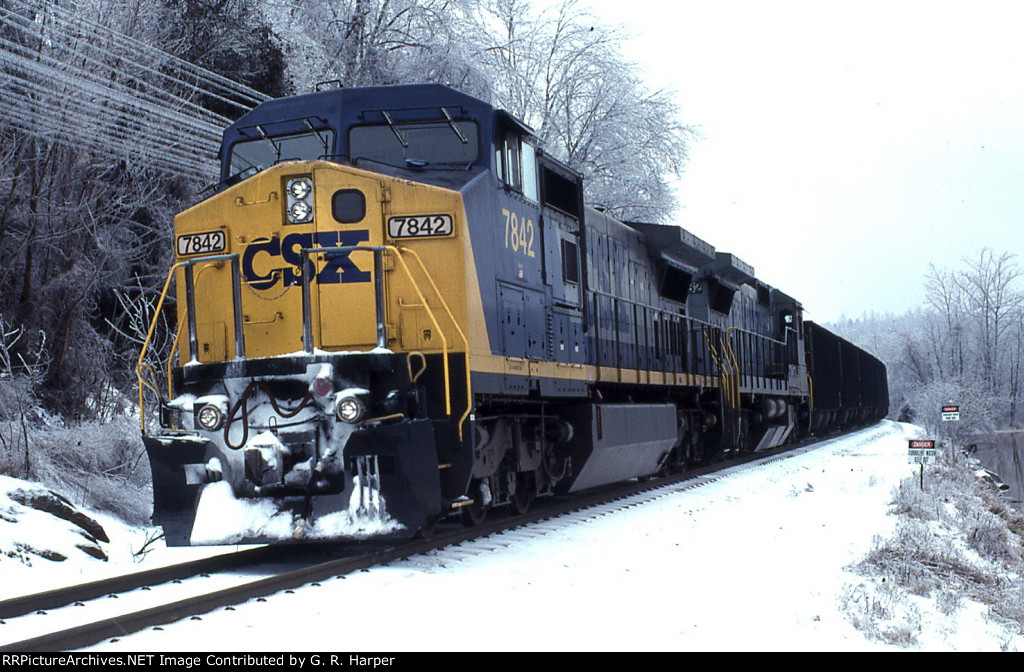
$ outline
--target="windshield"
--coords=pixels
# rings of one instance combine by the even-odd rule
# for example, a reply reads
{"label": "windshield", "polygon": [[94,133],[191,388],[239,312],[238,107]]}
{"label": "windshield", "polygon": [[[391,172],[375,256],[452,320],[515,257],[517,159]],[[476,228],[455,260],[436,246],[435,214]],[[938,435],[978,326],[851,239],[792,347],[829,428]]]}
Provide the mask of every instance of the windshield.
{"label": "windshield", "polygon": [[469,165],[478,158],[478,135],[476,122],[470,121],[433,121],[429,122],[390,124],[352,127],[349,137],[349,153],[352,160],[368,159],[395,166],[404,166],[406,161],[421,161],[431,164],[456,164]]}
{"label": "windshield", "polygon": [[258,172],[281,161],[292,160],[315,160],[330,154],[334,139],[334,131],[326,130],[281,136],[269,136],[235,143],[231,148],[230,169],[229,175],[235,175],[243,171],[253,169]]}

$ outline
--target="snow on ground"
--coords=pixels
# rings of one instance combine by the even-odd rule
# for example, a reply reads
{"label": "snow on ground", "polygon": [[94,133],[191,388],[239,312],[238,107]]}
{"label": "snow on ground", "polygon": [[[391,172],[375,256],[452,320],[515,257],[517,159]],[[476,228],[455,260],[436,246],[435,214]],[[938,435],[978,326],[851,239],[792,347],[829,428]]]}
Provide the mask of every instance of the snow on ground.
{"label": "snow on ground", "polygon": [[[27,499],[61,501],[62,497],[39,485],[0,475],[0,599],[46,591],[60,586],[77,584],[115,575],[183,562],[194,558],[232,550],[236,547],[218,547],[167,549],[162,542],[148,543],[149,539],[158,533],[156,529],[133,528],[108,515],[94,512],[82,512],[66,499],[63,514],[68,517],[82,516],[77,523],[24,503]],[[82,523],[94,531],[93,525],[99,525],[107,540],[100,539],[82,527]],[[106,557],[97,557],[86,552],[83,547],[99,548]],[[56,560],[54,553],[63,556],[64,560]]]}
{"label": "snow on ground", "polygon": [[[524,650],[528,651],[779,650],[890,650],[899,648],[866,639],[840,610],[840,604],[865,580],[846,569],[869,552],[874,535],[888,535],[895,522],[888,512],[892,489],[915,469],[906,462],[907,438],[917,435],[915,427],[886,422],[811,451],[756,466],[736,467],[701,487],[675,486],[639,506],[608,505],[596,513],[578,514],[337,579],[204,615],[200,621],[184,621],[159,631],[148,630],[94,648],[103,651],[339,651]],[[984,619],[982,610],[969,602],[952,618],[926,610],[918,647],[927,650],[998,650],[1013,637]]]}

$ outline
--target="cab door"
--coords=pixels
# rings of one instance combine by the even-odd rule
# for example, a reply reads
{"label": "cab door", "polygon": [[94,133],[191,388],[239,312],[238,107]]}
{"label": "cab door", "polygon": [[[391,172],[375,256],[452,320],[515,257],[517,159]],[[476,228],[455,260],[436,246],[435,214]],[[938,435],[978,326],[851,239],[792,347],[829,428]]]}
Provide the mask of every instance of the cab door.
{"label": "cab door", "polygon": [[372,247],[383,245],[382,202],[383,187],[380,181],[334,167],[315,170],[315,183],[318,191],[315,242],[314,247],[323,248],[359,246],[366,249],[317,254],[314,260],[317,273],[312,301],[319,316],[319,342],[321,348],[366,351],[377,346],[378,320],[386,324],[385,315],[377,315],[376,281],[378,272],[385,270],[376,268]]}

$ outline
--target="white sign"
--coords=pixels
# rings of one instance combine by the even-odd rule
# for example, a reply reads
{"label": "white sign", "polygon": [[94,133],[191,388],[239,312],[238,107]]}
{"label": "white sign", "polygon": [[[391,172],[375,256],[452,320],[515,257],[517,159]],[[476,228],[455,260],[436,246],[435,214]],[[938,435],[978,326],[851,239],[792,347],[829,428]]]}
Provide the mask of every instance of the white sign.
{"label": "white sign", "polygon": [[223,251],[226,246],[226,236],[223,230],[200,233],[180,235],[177,239],[177,251],[179,256],[183,256],[201,254],[212,254]]}
{"label": "white sign", "polygon": [[393,238],[444,236],[453,234],[453,223],[452,216],[447,214],[432,215],[392,217],[388,220],[388,235]]}
{"label": "white sign", "polygon": [[929,462],[935,457],[935,440],[910,439],[908,447],[908,462],[914,464],[924,464]]}
{"label": "white sign", "polygon": [[941,413],[942,421],[946,422],[949,421],[959,421],[960,419],[959,406],[950,405],[941,407]]}

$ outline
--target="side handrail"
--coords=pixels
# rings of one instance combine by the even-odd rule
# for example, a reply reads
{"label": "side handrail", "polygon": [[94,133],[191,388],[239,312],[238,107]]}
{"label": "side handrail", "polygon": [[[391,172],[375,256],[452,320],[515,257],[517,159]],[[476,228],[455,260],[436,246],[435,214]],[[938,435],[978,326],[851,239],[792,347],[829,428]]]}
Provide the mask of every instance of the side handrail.
{"label": "side handrail", "polygon": [[446,415],[451,415],[451,393],[448,345],[447,338],[422,292],[398,248],[388,245],[383,248],[393,253],[413,287],[418,299],[424,307],[433,326],[441,337],[443,353],[443,371],[445,391]]}
{"label": "side handrail", "polygon": [[735,370],[729,352],[731,346],[728,333],[723,334],[719,332],[719,343],[721,351],[721,358],[722,376],[727,392],[727,400],[731,409],[737,408],[737,403],[738,391],[735,385]]}
{"label": "side handrail", "polygon": [[725,393],[726,401],[731,405],[731,391],[729,378],[725,367],[716,347],[715,346],[707,327],[703,327],[702,331],[707,349],[716,368],[721,372],[719,376],[722,382],[723,392]]}
{"label": "side handrail", "polygon": [[173,366],[174,358],[178,350],[183,328],[184,325],[179,324],[170,351],[167,362],[167,375],[168,399],[173,398]]}
{"label": "side handrail", "polygon": [[808,432],[811,431],[813,424],[814,402],[813,379],[809,371],[806,375],[808,383]]}
{"label": "side handrail", "polygon": [[158,320],[171,282],[178,267],[182,266],[186,262],[178,262],[171,266],[166,279],[159,299],[145,340],[141,349],[136,368],[137,377],[139,382],[139,407],[141,430],[145,435],[145,421],[144,388],[149,387],[159,395],[159,387],[154,387],[152,383],[146,380],[145,375],[147,371],[152,375],[152,368],[144,361]]}
{"label": "side handrail", "polygon": [[[190,357],[195,360],[198,350],[194,287],[194,266],[199,263],[205,263],[227,261],[231,262],[231,272],[236,358],[245,357],[244,334],[241,307],[241,285],[239,255],[235,253],[197,257],[177,262],[170,267],[136,366],[136,371],[139,382],[139,397],[140,423],[143,434],[145,434],[144,388],[148,387],[160,397],[160,393],[152,366],[144,361],[171,283],[178,268],[184,268],[186,289],[186,318],[188,330]],[[181,333],[180,324],[171,351],[176,350]],[[170,370],[169,366],[168,391],[171,394]],[[145,379],[148,373],[150,380]]]}
{"label": "side handrail", "polygon": [[732,340],[732,331],[736,330],[736,327],[731,327],[726,330],[726,341],[728,346],[727,350],[733,371],[734,381],[733,380],[735,393],[733,401],[735,409],[740,406],[740,395],[739,390],[742,384],[742,368],[739,361],[736,356],[735,349]]}
{"label": "side handrail", "polygon": [[419,255],[412,249],[405,247],[398,249],[402,253],[409,253],[415,260],[434,291],[465,347],[465,363],[467,406],[459,422],[458,428],[459,440],[463,440],[463,426],[465,421],[471,413],[473,404],[472,400],[469,355],[469,344],[468,339],[460,327],[447,303]]}

